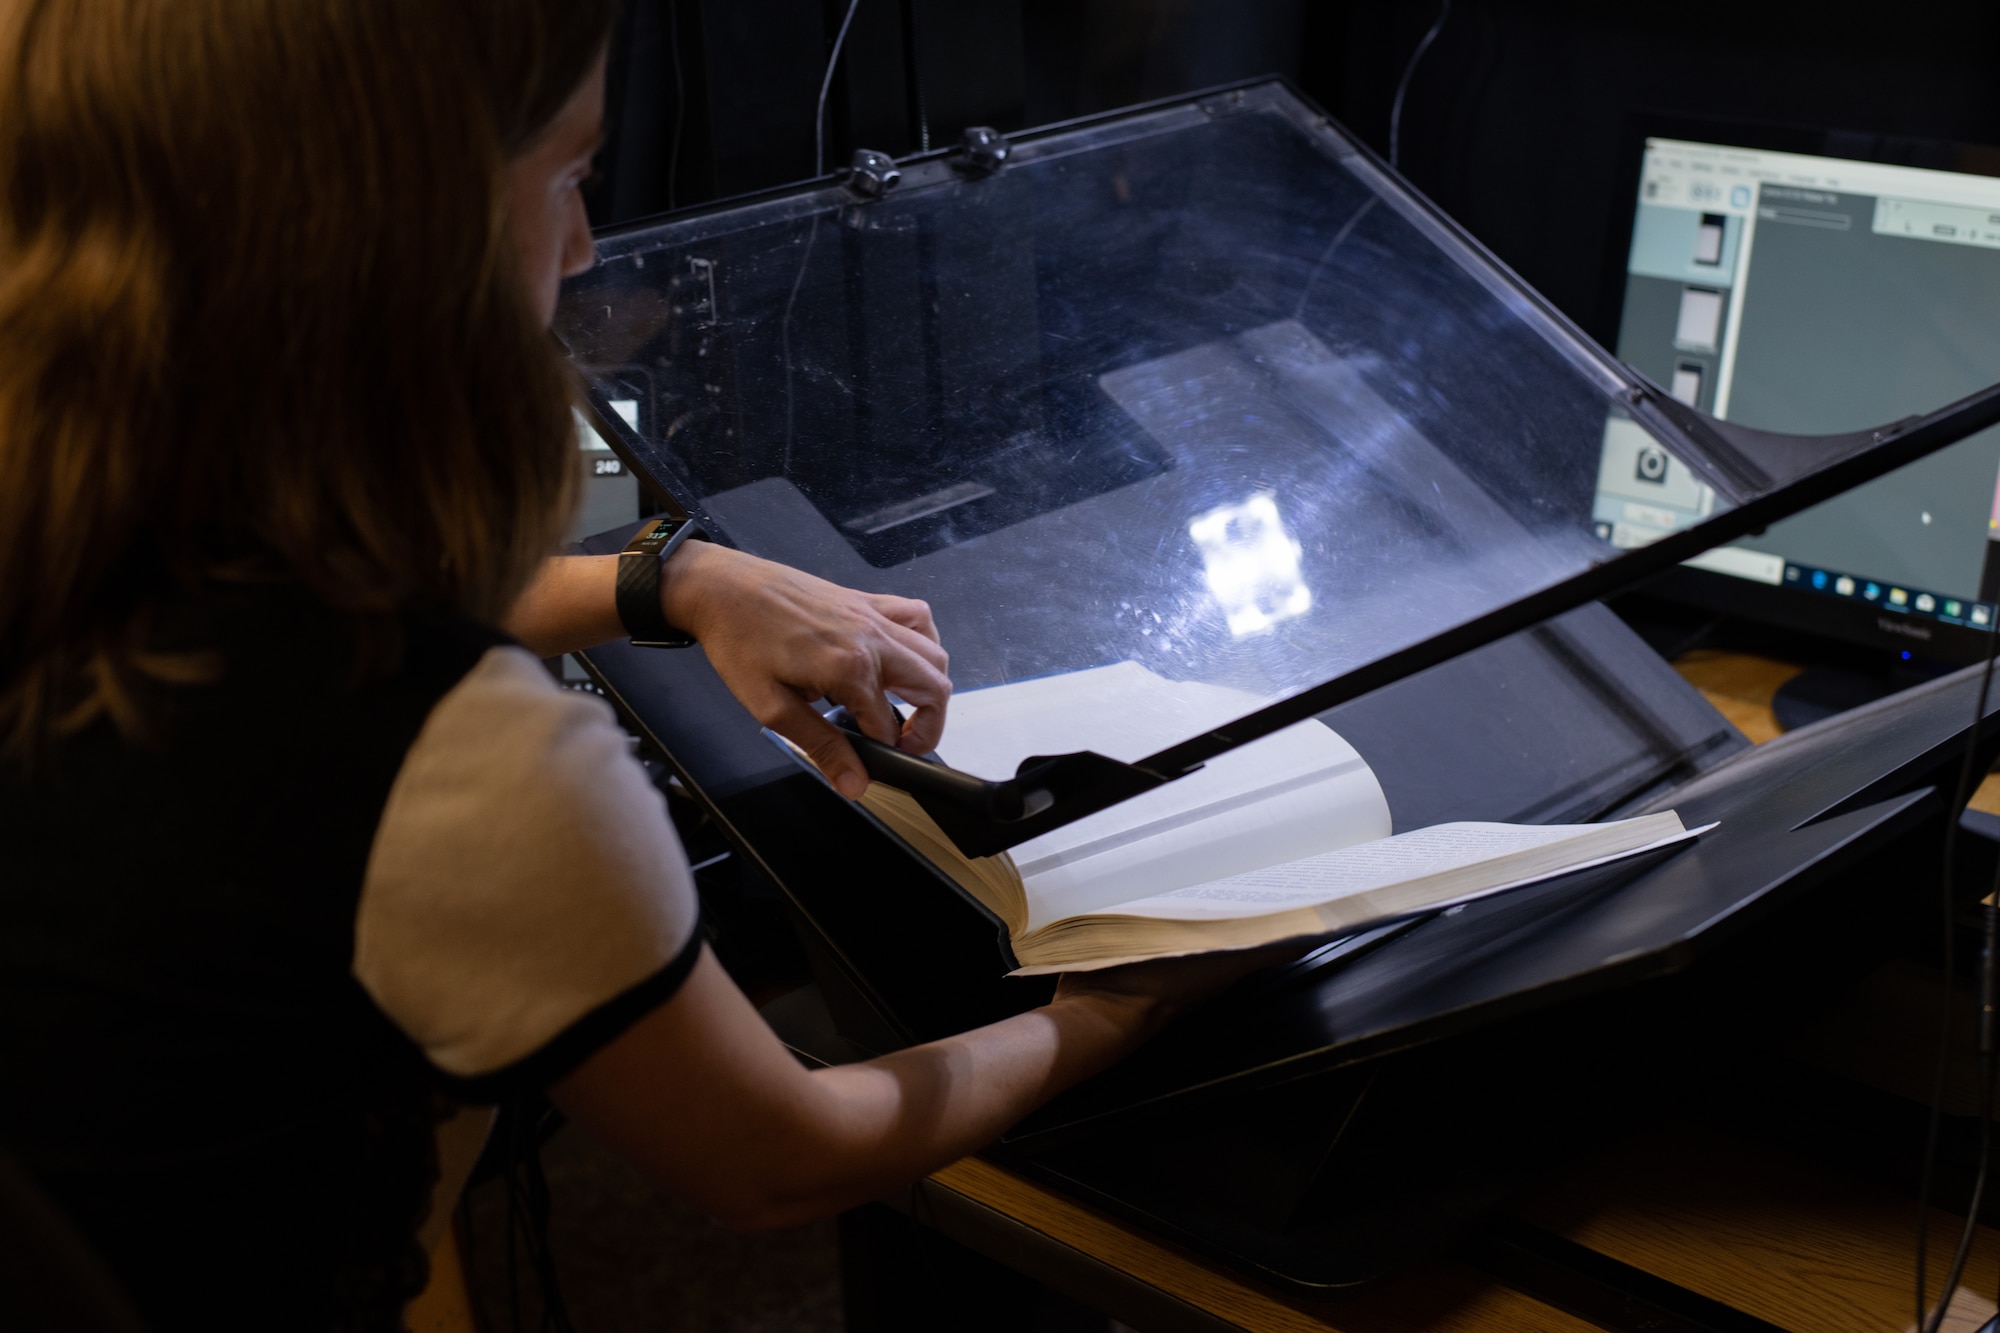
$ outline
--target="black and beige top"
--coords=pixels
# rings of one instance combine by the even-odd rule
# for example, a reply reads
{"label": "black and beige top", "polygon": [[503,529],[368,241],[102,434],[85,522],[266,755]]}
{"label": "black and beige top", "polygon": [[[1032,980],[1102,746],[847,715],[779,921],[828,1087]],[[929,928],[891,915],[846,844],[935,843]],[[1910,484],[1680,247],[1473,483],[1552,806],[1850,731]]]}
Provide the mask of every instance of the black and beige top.
{"label": "black and beige top", "polygon": [[536,660],[498,635],[459,624],[409,622],[392,670],[355,686],[351,636],[336,620],[267,593],[188,636],[227,644],[221,684],[173,690],[148,742],[128,743],[107,723],[65,740],[27,772],[0,771],[0,1135],[73,1216],[157,1327],[391,1327],[423,1277],[416,1235],[436,1178],[438,1131],[455,1110],[557,1079],[676,991],[699,953],[693,882],[663,806],[602,702],[558,689]]}

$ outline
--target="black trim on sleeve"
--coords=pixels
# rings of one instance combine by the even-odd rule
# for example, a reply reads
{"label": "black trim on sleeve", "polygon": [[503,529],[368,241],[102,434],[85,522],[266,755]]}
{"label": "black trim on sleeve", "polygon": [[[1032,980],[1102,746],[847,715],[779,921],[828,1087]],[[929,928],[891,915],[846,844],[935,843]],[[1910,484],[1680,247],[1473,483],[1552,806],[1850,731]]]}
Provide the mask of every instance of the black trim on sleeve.
{"label": "black trim on sleeve", "polygon": [[691,973],[705,947],[705,932],[698,917],[688,940],[675,957],[655,973],[589,1011],[530,1054],[493,1072],[467,1077],[441,1072],[444,1090],[462,1104],[493,1105],[523,1091],[539,1091],[574,1071],[581,1063],[674,996]]}

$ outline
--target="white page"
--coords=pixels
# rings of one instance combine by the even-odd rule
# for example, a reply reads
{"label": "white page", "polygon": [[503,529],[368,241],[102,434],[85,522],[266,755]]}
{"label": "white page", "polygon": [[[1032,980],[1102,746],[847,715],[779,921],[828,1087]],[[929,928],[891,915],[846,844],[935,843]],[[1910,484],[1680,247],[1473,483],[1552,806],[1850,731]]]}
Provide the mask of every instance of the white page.
{"label": "white page", "polygon": [[1723,311],[1723,298],[1720,292],[1690,287],[1683,290],[1678,314],[1675,341],[1676,345],[1711,351],[1715,349]]}
{"label": "white page", "polygon": [[1129,763],[1202,732],[1235,720],[1267,701],[1249,692],[1211,684],[1169,681],[1137,662],[1122,662],[953,694],[946,733],[938,752],[952,767],[994,780],[1013,777],[1021,760],[1033,754],[1058,754],[1087,749]]}
{"label": "white page", "polygon": [[[1561,841],[1602,825],[1530,826],[1465,822],[1437,826],[1161,894],[1119,905],[1119,914],[1192,921],[1238,918],[1316,906],[1420,877],[1472,865],[1485,860]],[[1672,834],[1645,845],[1472,891],[1451,901],[1461,901],[1668,845],[1705,831],[1709,827]]]}
{"label": "white page", "polygon": [[[1013,848],[1028,895],[1031,929],[1051,920],[1388,835],[1391,818],[1379,784],[1358,753],[1323,723],[1311,720],[1218,757],[1196,773]],[[1168,681],[1136,663],[1123,663],[954,695],[942,757],[955,768],[993,778],[1011,777],[1022,757],[1088,750],[1129,762],[1238,718],[1265,702],[1248,692],[1202,683]]]}

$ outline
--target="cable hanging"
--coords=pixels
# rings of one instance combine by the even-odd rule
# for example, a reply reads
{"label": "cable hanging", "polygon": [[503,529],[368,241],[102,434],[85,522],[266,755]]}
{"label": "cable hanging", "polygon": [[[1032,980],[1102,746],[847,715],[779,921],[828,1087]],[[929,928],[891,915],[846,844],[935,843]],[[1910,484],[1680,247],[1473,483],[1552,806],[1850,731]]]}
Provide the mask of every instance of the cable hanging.
{"label": "cable hanging", "polygon": [[1438,15],[1413,52],[1402,74],[1392,103],[1389,134],[1389,162],[1392,168],[1400,168],[1400,124],[1406,96],[1414,74],[1422,60],[1445,26],[1450,14],[1451,0],[1442,0]]}

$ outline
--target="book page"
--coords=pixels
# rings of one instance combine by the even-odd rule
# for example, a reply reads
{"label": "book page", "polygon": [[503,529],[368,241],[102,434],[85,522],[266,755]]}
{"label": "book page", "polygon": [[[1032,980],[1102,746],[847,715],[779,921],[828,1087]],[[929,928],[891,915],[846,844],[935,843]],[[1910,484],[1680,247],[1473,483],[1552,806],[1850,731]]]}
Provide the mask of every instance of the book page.
{"label": "book page", "polygon": [[952,767],[994,780],[1012,777],[1025,757],[1090,750],[1127,763],[1244,716],[1268,701],[1248,691],[1198,682],[1170,681],[1136,662],[1122,662],[955,693],[951,699],[947,732],[937,752]]}
{"label": "book page", "polygon": [[[1029,929],[1132,899],[1387,836],[1392,828],[1386,800],[1371,770],[1353,747],[1322,723],[1308,721],[1218,757],[1200,771],[1013,848],[1029,902]],[[1123,663],[956,694],[940,756],[956,768],[991,778],[1011,777],[1022,757],[1090,750],[1129,762],[1242,716],[1265,702],[1249,692],[1204,683],[1168,681],[1135,662]]]}
{"label": "book page", "polygon": [[1638,829],[1639,820],[1602,825],[1533,826],[1477,823],[1446,824],[1123,903],[1113,909],[1117,914],[1181,921],[1224,920],[1314,907],[1403,883],[1473,870],[1481,864],[1569,842],[1604,845],[1606,831],[1632,826],[1635,832],[1659,832],[1664,835],[1621,846],[1613,837],[1605,854],[1568,859],[1525,876],[1496,865],[1500,877],[1483,883],[1474,875],[1457,894],[1446,891],[1434,905],[1463,900],[1677,842],[1705,830],[1682,831],[1676,818],[1668,825]]}

